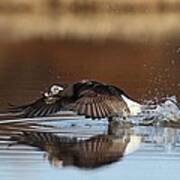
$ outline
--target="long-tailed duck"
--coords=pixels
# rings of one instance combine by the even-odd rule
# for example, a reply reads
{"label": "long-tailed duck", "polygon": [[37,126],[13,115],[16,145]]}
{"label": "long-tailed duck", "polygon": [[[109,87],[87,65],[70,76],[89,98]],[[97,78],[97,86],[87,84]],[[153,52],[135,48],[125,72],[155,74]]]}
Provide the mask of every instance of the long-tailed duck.
{"label": "long-tailed duck", "polygon": [[85,117],[95,119],[106,118],[110,119],[115,116],[126,117],[130,115],[137,115],[141,110],[141,105],[133,100],[122,90],[115,86],[95,81],[87,80],[83,80],[74,83],[63,86],[56,84],[52,85],[47,92],[44,93],[41,98],[32,103],[26,105],[14,107],[10,110],[19,113],[21,117],[41,117],[50,115],[55,113],[59,111],[73,111],[80,115],[84,115]]}

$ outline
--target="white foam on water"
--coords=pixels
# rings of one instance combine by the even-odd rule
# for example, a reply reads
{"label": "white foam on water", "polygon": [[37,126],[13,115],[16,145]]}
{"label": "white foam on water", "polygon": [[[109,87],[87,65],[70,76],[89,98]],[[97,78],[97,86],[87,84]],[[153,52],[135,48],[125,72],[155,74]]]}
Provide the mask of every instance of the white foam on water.
{"label": "white foam on water", "polygon": [[143,109],[141,113],[137,114],[139,115],[133,118],[135,119],[133,120],[138,121],[153,120],[159,122],[166,121],[170,121],[179,122],[180,124],[180,108],[178,105],[178,104],[177,100],[175,96],[171,96],[173,97],[169,97],[163,98],[163,102],[157,103],[154,105],[143,105],[142,108]]}

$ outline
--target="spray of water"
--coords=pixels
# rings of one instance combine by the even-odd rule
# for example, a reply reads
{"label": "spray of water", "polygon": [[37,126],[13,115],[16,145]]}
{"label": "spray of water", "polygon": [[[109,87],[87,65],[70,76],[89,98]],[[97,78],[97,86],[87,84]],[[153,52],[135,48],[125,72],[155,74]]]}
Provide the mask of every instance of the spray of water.
{"label": "spray of water", "polygon": [[133,122],[140,123],[146,123],[152,122],[157,124],[161,123],[168,122],[180,123],[180,108],[178,104],[177,100],[175,96],[170,96],[172,97],[168,97],[162,98],[159,102],[155,101],[156,102],[152,101],[146,102],[146,104],[142,106],[142,112],[137,115],[136,117],[132,117],[131,119]]}

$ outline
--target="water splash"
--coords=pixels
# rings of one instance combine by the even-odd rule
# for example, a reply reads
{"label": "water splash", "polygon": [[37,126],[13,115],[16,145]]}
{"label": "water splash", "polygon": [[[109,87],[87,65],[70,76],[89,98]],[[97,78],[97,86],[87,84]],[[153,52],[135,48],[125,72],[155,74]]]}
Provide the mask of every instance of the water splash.
{"label": "water splash", "polygon": [[146,102],[146,105],[143,105],[143,109],[141,113],[140,112],[136,118],[136,123],[138,118],[138,122],[148,122],[150,121],[158,123],[165,122],[171,122],[180,123],[180,108],[178,104],[177,100],[175,96],[170,96],[172,97],[165,97],[161,99],[157,102],[157,99],[156,101],[152,101]]}

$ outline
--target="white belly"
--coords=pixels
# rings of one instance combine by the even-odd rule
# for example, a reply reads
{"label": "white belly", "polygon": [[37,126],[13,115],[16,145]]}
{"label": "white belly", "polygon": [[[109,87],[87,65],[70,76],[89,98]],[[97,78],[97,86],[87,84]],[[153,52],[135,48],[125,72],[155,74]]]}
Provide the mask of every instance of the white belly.
{"label": "white belly", "polygon": [[121,95],[121,96],[126,103],[130,111],[130,115],[135,116],[142,111],[142,105],[130,99],[124,95]]}

